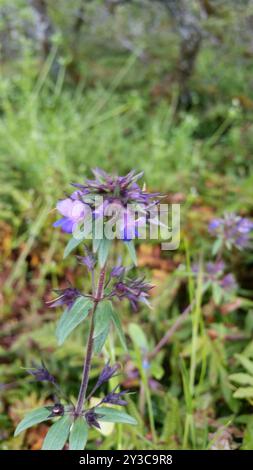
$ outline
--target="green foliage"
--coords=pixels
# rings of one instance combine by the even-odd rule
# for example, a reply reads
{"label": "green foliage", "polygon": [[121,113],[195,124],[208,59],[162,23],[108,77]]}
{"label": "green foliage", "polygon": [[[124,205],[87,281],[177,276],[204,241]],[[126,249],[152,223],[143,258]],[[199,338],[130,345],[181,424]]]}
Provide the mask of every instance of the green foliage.
{"label": "green foliage", "polygon": [[123,348],[123,350],[127,351],[127,346],[125,337],[124,332],[122,328],[121,323],[119,316],[113,307],[112,305],[111,318],[117,332],[119,339]]}
{"label": "green foliage", "polygon": [[132,425],[136,425],[137,421],[132,417],[126,413],[121,411],[119,411],[113,408],[107,407],[99,407],[98,412],[102,416],[97,421],[104,422],[123,423]]}
{"label": "green foliage", "polygon": [[235,356],[238,361],[245,369],[247,373],[239,373],[231,374],[229,377],[230,380],[241,386],[242,387],[237,388],[234,394],[234,398],[243,399],[247,399],[253,402],[253,362],[246,355],[240,354],[235,354]]}
{"label": "green foliage", "polygon": [[47,408],[43,407],[38,409],[33,410],[27,414],[21,422],[20,422],[15,431],[15,436],[27,429],[37,424],[47,420],[48,419],[49,419],[50,412]]}
{"label": "green foliage", "polygon": [[56,330],[56,335],[59,345],[62,345],[66,339],[77,326],[86,319],[92,307],[93,303],[92,301],[86,298],[82,297],[78,297],[73,305],[70,309],[66,309],[59,321]]}
{"label": "green foliage", "polygon": [[88,433],[88,427],[84,418],[80,417],[75,420],[71,429],[69,440],[69,450],[83,450],[85,447],[87,441]]}
{"label": "green foliage", "polygon": [[64,258],[65,258],[83,241],[85,237],[77,238],[72,237],[68,242],[65,248],[64,253]]}
{"label": "green foliage", "polygon": [[125,242],[125,246],[126,245],[131,259],[135,266],[139,265],[138,264],[138,262],[135,247],[133,240],[132,240],[128,242]]}
{"label": "green foliage", "polygon": [[142,329],[138,324],[134,323],[130,323],[128,328],[129,334],[133,343],[141,350],[143,351],[147,351],[148,349],[148,342],[145,334]]}
{"label": "green foliage", "polygon": [[243,439],[242,450],[252,450],[253,446],[253,423],[252,419],[250,419],[246,426],[244,437]]}
{"label": "green foliage", "polygon": [[112,314],[112,305],[110,301],[104,301],[100,303],[99,303],[96,309],[94,324],[95,322],[94,333],[93,338],[95,338],[102,334],[105,329],[107,332],[109,326],[111,322]]}
{"label": "green foliage", "polygon": [[109,253],[109,252],[111,245],[111,241],[106,239],[102,239],[100,242],[98,249],[98,260],[101,267],[103,267],[105,264],[107,260]]}
{"label": "green foliage", "polygon": [[111,301],[107,301],[105,300],[99,304],[96,310],[95,317],[94,340],[94,346],[96,352],[100,352],[102,349],[109,333],[111,322],[115,326],[120,342],[124,350],[127,351],[127,346],[125,336],[122,328],[121,323],[119,316],[113,307]]}
{"label": "green foliage", "polygon": [[71,419],[69,416],[65,416],[63,417],[62,417],[51,426],[47,434],[43,443],[42,450],[61,450],[67,441],[71,425]]}
{"label": "green foliage", "polygon": [[95,338],[94,341],[94,352],[98,354],[101,352],[104,346],[109,333],[110,326],[107,322],[107,325],[100,335]]}

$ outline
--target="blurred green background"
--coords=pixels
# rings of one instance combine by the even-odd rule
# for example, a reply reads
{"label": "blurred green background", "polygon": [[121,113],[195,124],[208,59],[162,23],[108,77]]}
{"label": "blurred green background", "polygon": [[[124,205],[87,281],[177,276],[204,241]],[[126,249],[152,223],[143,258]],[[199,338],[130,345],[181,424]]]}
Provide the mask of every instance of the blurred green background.
{"label": "blurred green background", "polygon": [[[175,252],[161,252],[158,244],[139,243],[138,256],[141,270],[156,286],[153,296],[154,310],[143,309],[134,317],[127,305],[121,306],[124,329],[128,336],[130,354],[125,358],[116,338],[112,338],[103,356],[95,360],[92,372],[94,379],[108,356],[124,363],[123,384],[137,393],[130,395],[129,411],[138,419],[138,428],[105,429],[102,435],[94,430],[87,448],[113,449],[188,448],[206,449],[211,447],[253,449],[252,391],[243,401],[233,397],[235,387],[229,379],[231,374],[243,370],[235,355],[240,352],[250,361],[248,385],[252,386],[253,358],[252,251],[230,254],[227,261],[237,278],[239,286],[238,298],[223,306],[214,305],[212,296],[203,300],[197,336],[190,318],[157,356],[150,362],[148,372],[143,369],[138,353],[144,345],[150,352],[189,301],[188,277],[178,273],[187,263],[187,258],[196,260],[200,252],[208,259],[211,243],[206,227],[212,217],[231,210],[250,217],[253,211],[253,121],[253,43],[252,39],[253,5],[252,0],[181,0],[91,1],[71,0],[0,0],[1,77],[0,82],[0,260],[1,306],[0,359],[0,435],[2,449],[39,449],[47,428],[44,424],[14,439],[13,428],[28,409],[53,399],[52,389],[31,382],[22,369],[43,358],[71,397],[77,396],[81,373],[84,331],[76,332],[62,348],[56,348],[54,329],[58,315],[45,307],[53,288],[65,286],[67,279],[81,287],[85,275],[73,256],[63,261],[62,255],[67,236],[52,228],[56,201],[71,189],[70,182],[82,182],[90,173],[90,168],[98,166],[108,171],[123,174],[133,168],[144,171],[148,190],[166,193],[168,202],[180,202],[182,214],[182,238],[180,249]],[[196,368],[196,387],[189,389],[189,372]],[[195,360],[191,353],[193,347],[196,353]]]}

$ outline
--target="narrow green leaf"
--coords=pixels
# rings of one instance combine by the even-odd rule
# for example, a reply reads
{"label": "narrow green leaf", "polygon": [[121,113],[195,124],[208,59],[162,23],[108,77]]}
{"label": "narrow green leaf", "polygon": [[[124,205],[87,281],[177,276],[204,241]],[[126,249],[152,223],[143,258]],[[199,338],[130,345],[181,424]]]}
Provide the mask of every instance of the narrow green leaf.
{"label": "narrow green leaf", "polygon": [[64,325],[68,318],[70,311],[69,309],[65,309],[65,310],[61,316],[57,324],[56,329],[56,337],[58,338],[60,334],[61,329],[64,328]]}
{"label": "narrow green leaf", "polygon": [[138,262],[135,248],[134,241],[132,240],[124,243],[126,244],[130,257],[133,262],[136,267],[138,264]]}
{"label": "narrow green leaf", "polygon": [[223,294],[223,291],[221,287],[216,283],[214,283],[213,286],[213,295],[214,301],[216,305],[219,305],[221,302]]}
{"label": "narrow green leaf", "polygon": [[72,423],[70,417],[71,416],[64,416],[61,418],[51,426],[47,434],[43,443],[42,450],[61,450],[66,442],[69,434],[70,428]]}
{"label": "narrow green leaf", "polygon": [[128,350],[124,333],[122,328],[120,319],[116,311],[112,308],[112,315],[111,313],[112,320],[118,335],[123,348],[126,352]]}
{"label": "narrow green leaf", "polygon": [[93,253],[96,253],[98,251],[101,241],[101,239],[96,239],[94,235],[92,242],[93,248]]}
{"label": "narrow green leaf", "polygon": [[240,399],[247,398],[253,398],[253,387],[242,387],[238,388],[234,394],[233,393],[234,398],[242,398]]}
{"label": "narrow green leaf", "polygon": [[95,338],[101,334],[105,330],[106,330],[111,321],[112,317],[112,306],[110,301],[103,301],[98,304],[98,305],[96,309],[94,321],[95,321],[95,325],[93,338]]}
{"label": "narrow green leaf", "polygon": [[105,343],[110,330],[110,325],[108,324],[105,330],[98,336],[94,339],[93,347],[94,353],[99,354],[102,350]]}
{"label": "narrow green leaf", "polygon": [[218,252],[220,249],[222,245],[222,240],[223,239],[219,238],[214,242],[212,249],[212,255],[215,256]]}
{"label": "narrow green leaf", "polygon": [[246,356],[244,356],[241,354],[235,354],[235,356],[237,359],[250,374],[253,375],[253,361],[249,360]]}
{"label": "narrow green leaf", "polygon": [[98,258],[99,264],[102,268],[104,266],[108,257],[111,244],[111,240],[103,239],[102,239],[99,245],[98,252]]}
{"label": "narrow green leaf", "polygon": [[49,416],[51,413],[47,408],[43,407],[34,410],[28,413],[18,425],[15,431],[14,437],[15,436],[16,436],[25,430],[37,424],[47,420]]}
{"label": "narrow green leaf", "polygon": [[236,374],[231,374],[229,377],[230,380],[241,385],[252,385],[253,387],[253,376],[248,375],[250,374],[240,373],[234,373]]}
{"label": "narrow green leaf", "polygon": [[70,433],[69,444],[69,449],[72,450],[83,450],[85,447],[87,441],[88,433],[88,427],[84,417],[78,417],[74,422]]}
{"label": "narrow green leaf", "polygon": [[128,328],[129,334],[133,342],[140,350],[144,350],[147,351],[148,349],[148,342],[146,336],[140,326],[135,323],[130,323]]}
{"label": "narrow green leaf", "polygon": [[65,248],[63,258],[65,259],[80,243],[85,239],[84,235],[81,239],[77,239],[73,237],[69,240]]}
{"label": "narrow green leaf", "polygon": [[99,407],[96,412],[99,414],[103,415],[103,417],[98,419],[98,421],[103,422],[126,423],[125,424],[137,425],[137,421],[132,417],[126,413],[124,412],[119,411],[113,408],[105,407]]}
{"label": "narrow green leaf", "polygon": [[56,332],[56,336],[58,340],[59,345],[62,345],[71,332],[87,317],[89,312],[92,307],[93,303],[90,299],[85,298],[81,296],[82,297],[78,297],[71,309],[65,311],[57,326]]}

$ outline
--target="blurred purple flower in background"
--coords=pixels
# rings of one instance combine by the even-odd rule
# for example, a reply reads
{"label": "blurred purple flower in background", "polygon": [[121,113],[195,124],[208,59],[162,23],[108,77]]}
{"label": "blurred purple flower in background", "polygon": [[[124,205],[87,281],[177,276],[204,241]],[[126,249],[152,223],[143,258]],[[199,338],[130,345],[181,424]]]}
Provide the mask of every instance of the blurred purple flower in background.
{"label": "blurred purple flower in background", "polygon": [[[203,267],[203,277],[205,281],[210,280],[216,280],[222,274],[223,274],[225,268],[225,264],[223,261],[219,260],[220,261],[211,262],[207,262]],[[201,267],[198,263],[194,263],[192,266],[192,272],[197,275],[200,271]]]}
{"label": "blurred purple flower in background", "polygon": [[242,217],[234,213],[226,213],[223,218],[217,218],[212,220],[209,225],[209,232],[213,235],[221,239],[228,248],[234,246],[239,249],[247,248],[250,242],[251,232],[253,229],[253,223],[250,219]]}
{"label": "blurred purple flower in background", "polygon": [[228,291],[232,291],[236,289],[237,288],[237,284],[234,275],[231,273],[227,273],[220,281],[220,285],[224,290]]}
{"label": "blurred purple flower in background", "polygon": [[[206,285],[208,283],[218,284],[223,290],[227,291],[231,291],[236,289],[237,285],[234,275],[232,273],[224,274],[226,268],[225,264],[222,260],[218,260],[214,262],[207,262],[202,268],[203,274],[203,281]],[[192,272],[197,276],[199,275],[201,268],[200,264],[192,264]]]}

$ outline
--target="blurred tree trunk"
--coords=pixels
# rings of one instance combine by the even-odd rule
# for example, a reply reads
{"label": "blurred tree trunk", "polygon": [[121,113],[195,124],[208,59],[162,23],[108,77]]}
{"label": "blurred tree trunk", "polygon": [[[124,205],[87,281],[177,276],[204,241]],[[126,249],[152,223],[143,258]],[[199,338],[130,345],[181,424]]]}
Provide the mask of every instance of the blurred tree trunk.
{"label": "blurred tree trunk", "polygon": [[[189,87],[189,81],[192,75],[202,40],[202,31],[196,14],[194,13],[192,7],[195,0],[154,0],[164,5],[171,17],[175,28],[181,39],[180,51],[178,61],[176,74],[179,87],[179,102],[178,104],[184,107],[189,107],[191,103],[191,95]],[[134,0],[105,0],[105,3],[112,14],[118,5],[130,3],[134,3]]]}
{"label": "blurred tree trunk", "polygon": [[190,2],[189,0],[157,0],[167,8],[171,16],[176,29],[180,35],[181,41],[180,50],[177,67],[177,77],[180,89],[179,94],[179,106],[188,107],[191,103],[191,95],[189,87],[189,80],[193,73],[196,61],[201,44],[202,38],[202,31],[197,16],[192,12]]}
{"label": "blurred tree trunk", "polygon": [[30,5],[33,9],[35,17],[35,34],[38,41],[44,58],[46,58],[50,52],[52,47],[52,41],[51,41],[54,30],[52,23],[48,15],[47,8],[47,2],[44,0],[29,0]]}

